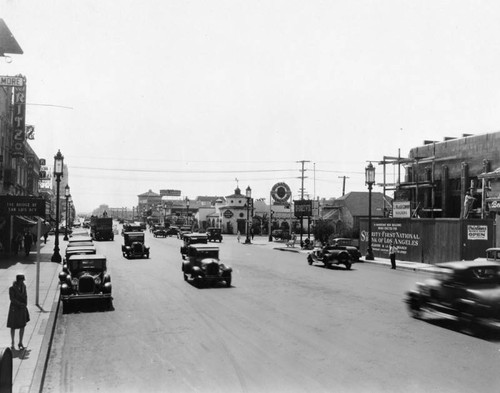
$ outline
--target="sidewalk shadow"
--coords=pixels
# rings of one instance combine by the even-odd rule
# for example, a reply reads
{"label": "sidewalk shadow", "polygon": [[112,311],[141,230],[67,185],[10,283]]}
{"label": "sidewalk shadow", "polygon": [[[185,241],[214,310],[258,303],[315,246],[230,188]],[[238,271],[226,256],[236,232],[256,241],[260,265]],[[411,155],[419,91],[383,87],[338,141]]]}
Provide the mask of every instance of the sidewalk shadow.
{"label": "sidewalk shadow", "polygon": [[[7,269],[12,266],[18,264],[35,264],[37,261],[37,250],[32,250],[29,255],[25,255],[24,251],[21,251],[16,254],[6,254],[0,255],[0,269]],[[40,262],[51,262],[51,258],[53,254],[53,251],[47,248],[42,246],[40,252]]]}
{"label": "sidewalk shadow", "polygon": [[29,359],[31,351],[31,349],[27,348],[26,348],[22,350],[14,348],[15,349],[11,348],[13,358],[18,358],[22,360],[24,360]]}

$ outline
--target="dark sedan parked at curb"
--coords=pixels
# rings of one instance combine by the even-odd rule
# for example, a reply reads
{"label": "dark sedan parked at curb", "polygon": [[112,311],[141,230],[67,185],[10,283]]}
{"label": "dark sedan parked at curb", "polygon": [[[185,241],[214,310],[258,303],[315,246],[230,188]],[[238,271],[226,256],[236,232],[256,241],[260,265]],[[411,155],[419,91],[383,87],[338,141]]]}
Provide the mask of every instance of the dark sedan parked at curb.
{"label": "dark sedan parked at curb", "polygon": [[214,284],[218,282],[223,281],[227,287],[231,287],[232,275],[232,268],[220,262],[219,257],[219,247],[205,244],[193,244],[188,246],[187,245],[186,253],[182,255],[183,260],[182,267],[183,276],[185,281],[192,279],[197,286],[204,284]]}
{"label": "dark sedan parked at curb", "polygon": [[62,272],[59,273],[60,287],[60,296],[63,307],[63,313],[69,312],[74,303],[88,299],[95,299],[102,300],[108,308],[112,308],[112,289],[110,276],[107,272],[106,259],[103,255],[96,254],[92,255],[77,255],[71,256],[64,266]]}
{"label": "dark sedan parked at curb", "polygon": [[425,311],[438,312],[455,318],[467,332],[476,333],[479,327],[500,327],[500,264],[496,262],[462,261],[443,263],[436,265],[438,269],[432,278],[416,284],[416,288],[408,292],[405,299],[410,314],[415,318],[423,318]]}

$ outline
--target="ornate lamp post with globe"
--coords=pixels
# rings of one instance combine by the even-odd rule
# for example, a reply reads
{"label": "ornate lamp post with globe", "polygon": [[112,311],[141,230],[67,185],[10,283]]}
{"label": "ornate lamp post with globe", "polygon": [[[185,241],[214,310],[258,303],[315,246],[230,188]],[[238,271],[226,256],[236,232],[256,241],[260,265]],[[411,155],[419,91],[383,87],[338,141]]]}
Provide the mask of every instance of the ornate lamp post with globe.
{"label": "ornate lamp post with globe", "polygon": [[63,166],[64,158],[59,149],[57,153],[54,157],[54,175],[56,178],[56,216],[55,239],[54,252],[51,258],[51,261],[60,263],[63,260],[59,252],[59,233],[60,211],[60,186],[61,178],[63,175]]}
{"label": "ornate lamp post with globe", "polygon": [[372,187],[375,182],[375,169],[371,162],[365,169],[365,182],[368,186],[369,194],[368,216],[369,214],[368,227],[368,243],[367,254],[365,258],[367,260],[374,260],[372,245]]}

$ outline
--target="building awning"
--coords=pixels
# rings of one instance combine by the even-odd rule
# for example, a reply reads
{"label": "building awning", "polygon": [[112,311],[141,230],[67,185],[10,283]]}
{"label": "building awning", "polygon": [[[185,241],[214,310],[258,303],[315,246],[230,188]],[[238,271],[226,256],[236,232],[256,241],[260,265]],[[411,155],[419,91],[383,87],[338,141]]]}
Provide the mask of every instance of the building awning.
{"label": "building awning", "polygon": [[28,226],[36,225],[38,217],[34,216],[33,217],[21,216],[14,216],[14,218],[24,225],[30,225]]}

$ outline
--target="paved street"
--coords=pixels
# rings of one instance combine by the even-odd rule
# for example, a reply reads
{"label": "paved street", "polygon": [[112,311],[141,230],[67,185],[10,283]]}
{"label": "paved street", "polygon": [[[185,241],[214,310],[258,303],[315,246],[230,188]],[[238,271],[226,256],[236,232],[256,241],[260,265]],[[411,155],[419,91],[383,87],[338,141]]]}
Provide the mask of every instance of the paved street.
{"label": "paved street", "polygon": [[183,281],[181,270],[180,241],[174,238],[156,239],[147,233],[147,243],[151,248],[151,259],[125,260],[120,251],[122,236],[117,236],[114,242],[98,242],[97,248],[108,257],[114,296],[114,311],[103,311],[95,304],[86,305],[77,313],[59,315],[43,392],[139,392],[333,392],[495,392],[500,384],[500,339],[490,336],[477,338],[461,333],[452,321],[434,319],[431,323],[409,318],[402,300],[403,294],[419,279],[429,276],[427,272],[393,271],[384,266],[364,263],[354,264],[352,271],[308,265],[304,254],[276,251],[259,238],[253,245],[238,244],[235,237],[226,236],[221,246],[221,258],[234,268],[232,287],[198,288]]}

